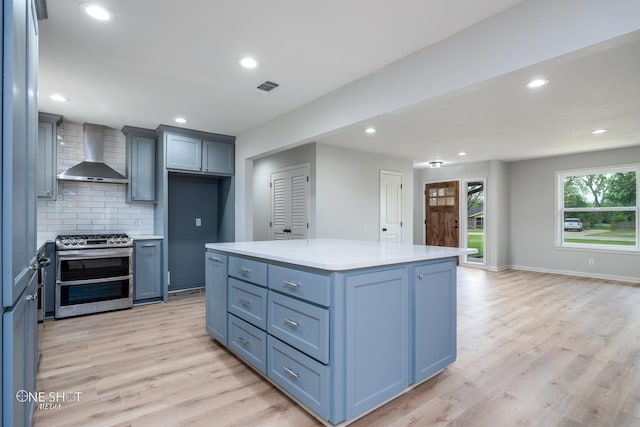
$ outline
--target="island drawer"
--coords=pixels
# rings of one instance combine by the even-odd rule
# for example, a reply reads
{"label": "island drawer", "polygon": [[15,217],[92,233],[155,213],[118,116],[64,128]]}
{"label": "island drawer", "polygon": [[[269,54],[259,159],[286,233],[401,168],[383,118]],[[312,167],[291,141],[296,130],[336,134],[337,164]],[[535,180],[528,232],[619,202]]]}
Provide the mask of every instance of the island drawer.
{"label": "island drawer", "polygon": [[265,332],[230,314],[229,319],[229,348],[242,359],[260,372],[266,375],[266,369],[267,341]]}
{"label": "island drawer", "polygon": [[268,349],[268,363],[267,376],[273,381],[314,412],[324,419],[329,419],[329,368],[301,353],[270,335],[267,337]]}
{"label": "island drawer", "polygon": [[250,260],[244,258],[229,256],[229,267],[228,271],[230,276],[256,284],[265,287],[267,286],[267,264],[262,262]]}
{"label": "island drawer", "polygon": [[282,295],[269,290],[268,297],[268,332],[301,351],[325,364],[329,362],[329,310]]}
{"label": "island drawer", "polygon": [[330,305],[330,276],[273,265],[269,265],[268,270],[268,288],[327,307]]}
{"label": "island drawer", "polygon": [[229,278],[228,297],[228,311],[237,316],[262,329],[266,329],[267,299],[267,290],[263,288],[231,278]]}

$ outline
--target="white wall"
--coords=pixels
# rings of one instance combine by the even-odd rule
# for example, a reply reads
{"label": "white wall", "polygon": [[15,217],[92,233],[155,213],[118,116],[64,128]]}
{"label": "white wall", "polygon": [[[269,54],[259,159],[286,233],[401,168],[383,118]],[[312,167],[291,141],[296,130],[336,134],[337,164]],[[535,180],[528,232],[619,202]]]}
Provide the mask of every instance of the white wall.
{"label": "white wall", "polygon": [[[114,184],[66,181],[57,181],[58,189],[58,196],[56,201],[37,200],[37,231],[40,239],[54,238],[58,234],[65,234],[77,232],[124,232],[136,235],[153,234],[154,222],[154,204],[134,204],[126,203],[126,184]],[[64,120],[58,128],[56,144],[57,154],[57,173],[60,173],[84,159],[83,125]],[[119,129],[105,128],[105,163],[126,176],[126,139]]]}
{"label": "white wall", "polygon": [[317,238],[337,238],[375,241],[379,241],[380,193],[380,171],[384,170],[401,173],[403,182],[402,203],[403,226],[402,231],[402,242],[411,243],[413,234],[413,172],[411,160],[386,156],[324,144],[317,144],[317,161],[316,183],[317,205]]}
{"label": "white wall", "polygon": [[640,2],[627,0],[526,0],[507,10],[451,37],[414,53],[270,122],[239,135],[236,140],[236,239],[245,240],[253,235],[252,202],[252,160],[265,154],[298,144],[317,140],[321,136],[377,116],[407,108],[488,79],[514,71],[640,29]]}
{"label": "white wall", "polygon": [[316,163],[316,143],[308,144],[255,160],[253,164],[253,240],[270,240],[270,234],[269,222],[270,218],[270,189],[269,185],[271,174],[282,169],[307,163],[310,164],[310,191],[311,197],[309,237],[315,237]]}
{"label": "white wall", "polygon": [[[511,203],[510,214],[511,229],[509,262],[515,268],[609,278],[640,282],[640,255],[636,253],[624,253],[593,250],[561,249],[555,247],[555,171],[603,166],[627,164],[640,162],[640,145],[628,148],[515,162],[509,164],[510,194]],[[588,266],[588,258],[594,258],[595,266]]]}

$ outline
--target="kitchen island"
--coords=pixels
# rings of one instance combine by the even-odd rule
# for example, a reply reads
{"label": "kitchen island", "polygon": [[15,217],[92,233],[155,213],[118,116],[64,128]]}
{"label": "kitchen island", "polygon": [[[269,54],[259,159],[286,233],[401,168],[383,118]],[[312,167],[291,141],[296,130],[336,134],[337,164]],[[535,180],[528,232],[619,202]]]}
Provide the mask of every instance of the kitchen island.
{"label": "kitchen island", "polygon": [[468,249],[329,239],[218,243],[206,244],[206,329],[213,337],[322,421],[337,424],[355,419],[438,373],[456,359],[456,257],[475,251]]}

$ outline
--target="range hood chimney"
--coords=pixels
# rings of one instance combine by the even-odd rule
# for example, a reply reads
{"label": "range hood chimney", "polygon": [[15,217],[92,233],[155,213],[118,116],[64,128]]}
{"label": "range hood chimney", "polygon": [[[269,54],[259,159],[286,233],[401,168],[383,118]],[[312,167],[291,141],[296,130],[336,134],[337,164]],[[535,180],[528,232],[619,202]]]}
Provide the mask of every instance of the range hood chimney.
{"label": "range hood chimney", "polygon": [[95,124],[85,123],[83,127],[84,129],[84,161],[68,169],[56,177],[60,180],[86,181],[93,182],[116,183],[128,183],[128,179],[124,176],[104,163],[104,126]]}

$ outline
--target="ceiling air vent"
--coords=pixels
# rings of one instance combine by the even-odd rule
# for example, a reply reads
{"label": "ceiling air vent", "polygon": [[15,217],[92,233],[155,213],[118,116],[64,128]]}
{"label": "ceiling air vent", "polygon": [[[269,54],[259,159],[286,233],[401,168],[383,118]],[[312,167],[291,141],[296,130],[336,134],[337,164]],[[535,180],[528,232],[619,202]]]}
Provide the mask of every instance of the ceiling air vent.
{"label": "ceiling air vent", "polygon": [[269,81],[265,81],[256,87],[257,90],[263,92],[269,92],[278,87],[280,85],[276,83]]}

